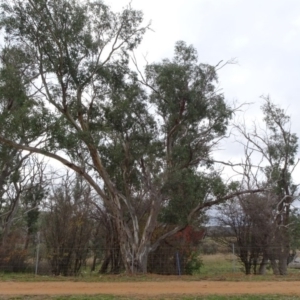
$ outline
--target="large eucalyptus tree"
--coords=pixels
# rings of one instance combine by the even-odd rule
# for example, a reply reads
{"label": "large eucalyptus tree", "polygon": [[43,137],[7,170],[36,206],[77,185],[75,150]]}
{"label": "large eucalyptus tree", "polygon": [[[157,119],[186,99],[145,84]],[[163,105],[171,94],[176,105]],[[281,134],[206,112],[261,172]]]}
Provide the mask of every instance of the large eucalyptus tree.
{"label": "large eucalyptus tree", "polygon": [[[11,99],[3,96],[10,104],[20,101],[25,104],[1,116],[0,123],[1,129],[0,142],[13,148],[41,154],[53,158],[83,176],[101,198],[115,222],[124,264],[128,271],[146,271],[148,253],[156,248],[164,238],[179,231],[199,217],[199,211],[226,200],[237,194],[250,192],[235,190],[232,194],[212,168],[211,152],[213,148],[224,135],[232,112],[215,86],[217,76],[215,67],[198,63],[196,50],[182,42],[176,44],[174,58],[147,66],[145,72],[133,72],[129,67],[130,54],[139,44],[149,25],[143,25],[142,13],[128,6],[119,13],[114,13],[101,1],[52,0],[3,1],[0,24],[5,30],[5,50],[9,53],[15,51],[22,60],[17,67],[20,80],[15,86],[22,89],[22,95],[14,94]],[[152,236],[155,229],[162,222],[174,223],[173,229],[154,240]],[[9,65],[2,64],[3,71],[14,65],[13,60]],[[31,136],[40,136],[32,141]],[[23,123],[31,129],[23,128]],[[13,137],[8,132],[15,132]]]}

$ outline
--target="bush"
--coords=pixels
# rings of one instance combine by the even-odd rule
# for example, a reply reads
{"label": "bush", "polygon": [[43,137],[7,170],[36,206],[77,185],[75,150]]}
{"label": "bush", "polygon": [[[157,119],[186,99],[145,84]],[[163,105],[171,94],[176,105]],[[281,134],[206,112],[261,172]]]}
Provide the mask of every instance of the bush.
{"label": "bush", "polygon": [[203,263],[203,262],[200,256],[200,252],[198,251],[193,251],[192,253],[191,251],[190,257],[188,257],[185,268],[185,274],[190,275],[196,274],[200,272],[200,268],[202,267]]}
{"label": "bush", "polygon": [[15,272],[24,272],[26,271],[28,266],[26,262],[27,256],[27,251],[20,247],[20,245],[22,245],[21,241],[18,235],[12,235],[6,240],[5,245],[2,245],[0,249],[0,268],[2,271]]}

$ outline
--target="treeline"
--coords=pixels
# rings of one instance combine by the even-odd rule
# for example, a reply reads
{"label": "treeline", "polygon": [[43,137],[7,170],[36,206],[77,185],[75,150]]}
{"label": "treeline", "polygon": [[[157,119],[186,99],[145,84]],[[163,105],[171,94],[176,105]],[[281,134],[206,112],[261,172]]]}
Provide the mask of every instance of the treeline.
{"label": "treeline", "polygon": [[[109,211],[104,208],[100,198],[94,193],[89,185],[79,176],[73,176],[68,173],[60,175],[58,180],[56,173],[50,173],[41,161],[27,159],[19,171],[30,163],[35,165],[36,170],[44,171],[34,185],[23,186],[21,194],[13,198],[8,191],[2,194],[5,202],[1,207],[0,264],[0,271],[15,272],[37,272],[37,274],[44,274],[70,276],[76,276],[83,271],[104,274],[119,274],[125,270],[121,255],[117,231]],[[180,233],[170,238],[149,257],[148,271],[162,274],[178,274],[178,262],[181,274],[191,274],[199,269],[201,264],[198,247],[204,235],[204,230],[197,232],[191,226]],[[161,234],[168,229],[162,229],[155,234]],[[22,178],[18,177],[18,183],[23,182]],[[180,260],[176,262],[176,256],[180,256]],[[7,182],[13,179],[7,177]],[[14,211],[10,208],[14,206]]]}
{"label": "treeline", "polygon": [[[143,14],[129,5],[119,12],[114,12],[102,1],[88,1],[65,0],[59,1],[35,0],[21,1],[2,1],[0,21],[5,37],[1,52],[0,81],[0,143],[1,165],[0,173],[1,205],[1,251],[5,248],[12,228],[19,222],[25,222],[27,230],[24,250],[28,246],[42,211],[47,224],[44,236],[48,250],[62,243],[67,245],[78,244],[84,249],[94,239],[87,234],[102,234],[103,239],[110,247],[119,249],[118,257],[108,252],[105,265],[114,264],[111,269],[118,271],[121,265],[128,272],[137,273],[150,271],[149,259],[167,239],[171,239],[191,226],[199,231],[207,209],[238,197],[272,198],[276,203],[272,208],[275,219],[274,225],[280,236],[280,274],[287,274],[284,264],[291,248],[288,230],[292,205],[297,197],[297,188],[292,179],[292,173],[297,164],[298,137],[291,132],[289,116],[267,98],[262,101],[264,128],[231,123],[232,116],[239,112],[240,107],[231,107],[218,87],[218,70],[225,66],[200,63],[196,49],[182,41],[175,43],[174,57],[140,67],[134,53],[150,25],[143,22]],[[41,156],[56,160],[77,174],[75,186],[62,179],[58,188],[46,188],[48,179],[39,160]],[[236,163],[214,160],[213,153],[229,132],[229,128],[235,131],[237,141],[244,147],[244,156]],[[72,261],[72,272],[76,273],[82,264],[84,253],[68,253],[64,261]],[[53,250],[50,259],[55,273],[65,273],[57,250]],[[224,180],[227,171],[219,165],[230,167],[239,175],[236,179]],[[41,210],[41,203],[46,203],[47,208]]]}

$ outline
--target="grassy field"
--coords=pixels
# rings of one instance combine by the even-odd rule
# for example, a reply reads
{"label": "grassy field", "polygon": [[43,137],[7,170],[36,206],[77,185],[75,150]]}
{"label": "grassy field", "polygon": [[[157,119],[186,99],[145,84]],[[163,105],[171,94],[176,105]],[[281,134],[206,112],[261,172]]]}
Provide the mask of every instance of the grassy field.
{"label": "grassy field", "polygon": [[202,256],[203,265],[198,272],[197,272],[192,276],[179,276],[173,275],[169,276],[153,274],[141,275],[129,275],[125,274],[113,275],[102,275],[95,272],[91,273],[89,270],[82,271],[80,275],[76,277],[50,276],[46,276],[23,273],[0,273],[0,280],[3,281],[52,281],[76,281],[97,282],[138,281],[157,281],[180,280],[185,280],[189,281],[198,280],[213,280],[236,281],[268,281],[272,280],[281,281],[285,281],[290,280],[294,281],[300,280],[300,269],[289,269],[289,272],[287,276],[277,276],[273,275],[271,270],[268,270],[267,275],[244,275],[242,269],[242,265],[238,262],[237,258],[232,256],[232,254],[216,254],[212,255],[206,255]]}
{"label": "grassy field", "polygon": [[241,266],[237,260],[238,259],[231,254],[214,254],[212,255],[204,255],[202,256],[203,266],[200,268],[199,273],[201,275],[208,276],[212,276],[225,273],[237,273],[235,272],[241,273]]}
{"label": "grassy field", "polygon": [[266,275],[245,275],[243,271],[243,267],[236,257],[231,254],[215,254],[213,255],[206,255],[202,256],[203,264],[199,272],[198,278],[204,279],[219,280],[224,280],[251,281],[255,280],[259,281],[268,280],[280,280],[278,281],[287,280],[300,280],[300,269],[288,269],[288,276],[273,275],[272,269],[267,269]]}

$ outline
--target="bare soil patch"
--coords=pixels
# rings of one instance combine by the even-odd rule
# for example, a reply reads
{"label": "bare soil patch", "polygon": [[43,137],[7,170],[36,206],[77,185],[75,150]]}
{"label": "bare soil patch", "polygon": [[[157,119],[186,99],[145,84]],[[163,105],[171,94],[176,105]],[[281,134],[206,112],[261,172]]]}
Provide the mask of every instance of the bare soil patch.
{"label": "bare soil patch", "polygon": [[122,295],[142,295],[146,296],[184,294],[189,295],[201,295],[220,294],[224,295],[245,294],[278,294],[293,295],[300,294],[300,282],[291,281],[279,282],[228,282],[206,281],[195,281],[191,282],[181,281],[166,281],[162,282],[75,282],[0,282],[0,295],[80,295],[84,294],[89,295],[101,294]]}

